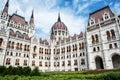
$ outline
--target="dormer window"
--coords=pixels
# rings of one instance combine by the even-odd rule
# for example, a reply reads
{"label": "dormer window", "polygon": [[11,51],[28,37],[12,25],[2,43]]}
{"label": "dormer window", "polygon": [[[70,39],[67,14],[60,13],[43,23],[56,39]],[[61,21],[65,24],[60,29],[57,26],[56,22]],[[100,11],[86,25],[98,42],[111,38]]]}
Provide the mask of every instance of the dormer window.
{"label": "dormer window", "polygon": [[109,13],[104,13],[103,18],[105,20],[109,19],[110,18]]}
{"label": "dormer window", "polygon": [[95,24],[95,20],[93,19],[90,20],[90,25],[91,25]]}

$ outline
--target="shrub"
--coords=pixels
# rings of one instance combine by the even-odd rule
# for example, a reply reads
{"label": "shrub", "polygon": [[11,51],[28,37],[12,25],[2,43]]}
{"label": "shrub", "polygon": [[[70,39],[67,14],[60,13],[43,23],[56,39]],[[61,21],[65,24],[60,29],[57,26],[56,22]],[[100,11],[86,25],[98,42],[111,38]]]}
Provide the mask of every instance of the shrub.
{"label": "shrub", "polygon": [[39,76],[40,75],[38,67],[36,67],[32,70],[31,75],[32,76]]}

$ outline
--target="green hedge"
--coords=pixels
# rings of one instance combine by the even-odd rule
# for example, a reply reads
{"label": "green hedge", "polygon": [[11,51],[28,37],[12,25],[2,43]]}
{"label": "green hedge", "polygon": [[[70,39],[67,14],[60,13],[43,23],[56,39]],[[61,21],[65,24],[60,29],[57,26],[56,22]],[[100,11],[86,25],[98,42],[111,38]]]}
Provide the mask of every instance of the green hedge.
{"label": "green hedge", "polygon": [[30,67],[19,67],[21,66],[16,67],[8,66],[10,67],[0,66],[0,76],[11,75],[17,75],[22,76],[20,75],[29,76],[39,76],[40,74],[39,69],[38,71],[38,67],[35,67],[32,71]]}

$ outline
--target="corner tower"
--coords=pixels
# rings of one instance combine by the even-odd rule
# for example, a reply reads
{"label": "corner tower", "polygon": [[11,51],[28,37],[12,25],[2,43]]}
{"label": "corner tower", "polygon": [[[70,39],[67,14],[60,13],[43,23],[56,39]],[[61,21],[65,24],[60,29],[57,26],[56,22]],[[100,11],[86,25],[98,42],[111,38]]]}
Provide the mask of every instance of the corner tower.
{"label": "corner tower", "polygon": [[50,39],[53,40],[53,39],[57,41],[64,39],[62,38],[67,38],[69,36],[69,32],[66,25],[62,22],[60,17],[60,13],[58,13],[58,17],[57,22],[54,22],[56,23],[52,26],[51,30],[51,34]]}

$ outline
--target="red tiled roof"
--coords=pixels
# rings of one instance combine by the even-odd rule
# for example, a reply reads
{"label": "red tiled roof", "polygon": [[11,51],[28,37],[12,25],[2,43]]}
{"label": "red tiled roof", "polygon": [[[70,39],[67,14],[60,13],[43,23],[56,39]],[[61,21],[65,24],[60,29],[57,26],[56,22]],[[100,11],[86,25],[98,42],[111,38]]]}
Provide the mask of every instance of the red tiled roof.
{"label": "red tiled roof", "polygon": [[102,21],[103,19],[103,15],[105,12],[109,13],[110,17],[113,17],[114,15],[110,9],[109,6],[105,6],[105,7],[98,10],[92,13],[90,13],[89,19],[94,18],[96,23],[98,22],[98,20]]}
{"label": "red tiled roof", "polygon": [[17,25],[17,23],[21,23],[23,25],[27,25],[27,24],[24,17],[20,16],[16,14],[13,14],[10,19],[11,20],[13,20]]}
{"label": "red tiled roof", "polygon": [[62,22],[56,22],[53,26],[52,28],[55,29],[63,29],[63,30],[67,29],[66,25]]}

